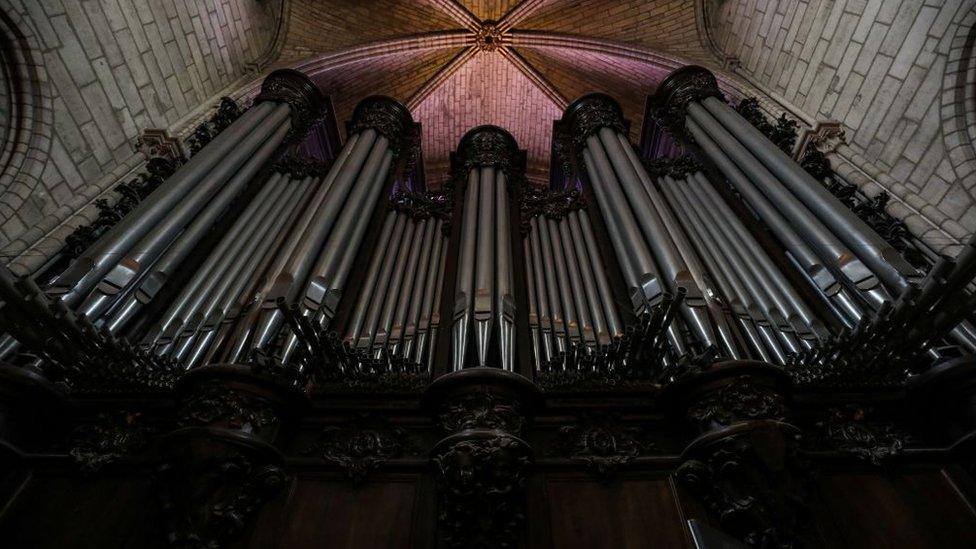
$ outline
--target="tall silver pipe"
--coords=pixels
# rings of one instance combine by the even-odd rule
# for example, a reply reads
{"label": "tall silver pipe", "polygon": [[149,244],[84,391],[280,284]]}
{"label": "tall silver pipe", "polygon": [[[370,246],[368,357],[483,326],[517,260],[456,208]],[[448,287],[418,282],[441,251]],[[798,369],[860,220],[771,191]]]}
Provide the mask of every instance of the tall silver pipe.
{"label": "tall silver pipe", "polygon": [[572,286],[565,260],[562,238],[557,222],[552,219],[544,218],[539,221],[545,224],[552,255],[551,271],[555,271],[556,286],[560,302],[567,337],[570,343],[578,345],[583,340],[573,294],[574,289]]}
{"label": "tall silver pipe", "polygon": [[543,350],[541,346],[541,328],[537,303],[536,276],[536,269],[532,257],[531,240],[527,238],[523,238],[523,262],[525,266],[528,306],[528,321],[531,337],[533,351],[534,363],[538,366],[540,366],[548,359],[543,356]]}
{"label": "tall silver pipe", "polygon": [[438,248],[441,237],[439,231],[440,220],[432,217],[426,220],[427,223],[423,248],[417,267],[416,277],[413,287],[417,290],[410,300],[409,309],[401,322],[402,326],[402,344],[398,350],[400,355],[409,361],[412,356],[414,341],[417,336],[417,330],[422,309],[428,299],[432,299],[432,295],[428,296],[428,288],[433,286],[429,282],[435,275],[436,263],[438,259]]}
{"label": "tall silver pipe", "polygon": [[576,210],[567,215],[563,228],[569,234],[563,238],[571,244],[573,254],[572,259],[578,267],[580,284],[588,313],[587,317],[591,323],[592,336],[596,345],[601,346],[609,344],[612,337],[604,317],[604,307],[601,294],[596,281],[582,231],[579,226]]}
{"label": "tall silver pipe", "polygon": [[476,354],[479,366],[486,366],[493,325],[493,305],[496,279],[495,260],[495,229],[492,225],[495,220],[495,167],[480,167],[480,182],[478,202],[477,244],[476,253],[473,316]]}
{"label": "tall silver pipe", "polygon": [[579,331],[583,342],[590,347],[597,344],[596,332],[591,316],[592,309],[589,303],[589,293],[594,293],[592,287],[588,293],[584,286],[583,279],[581,275],[581,270],[588,270],[588,266],[582,264],[576,250],[582,244],[575,241],[569,227],[569,220],[568,215],[563,219],[552,225],[557,228],[561,243],[563,247],[562,254],[565,263],[570,285],[570,292],[578,319]]}
{"label": "tall silver pipe", "polygon": [[[675,202],[683,205],[686,215],[699,234],[703,236],[702,242],[707,244],[718,266],[726,275],[738,296],[755,322],[768,350],[774,355],[776,364],[785,364],[786,356],[772,329],[776,321],[771,319],[768,312],[770,307],[760,289],[746,276],[741,267],[736,265],[736,256],[714,226],[709,225],[700,209],[696,208],[679,186],[671,186],[671,190],[676,198]],[[749,306],[756,302],[755,309]]]}
{"label": "tall silver pipe", "polygon": [[617,310],[606,271],[601,260],[595,236],[587,214],[580,212],[570,212],[571,226],[579,230],[586,248],[586,252],[597,290],[603,309],[610,338],[621,337],[624,333],[624,325]]}
{"label": "tall silver pipe", "polygon": [[689,207],[682,198],[676,195],[673,188],[677,183],[671,180],[660,187],[667,201],[675,211],[679,220],[689,235],[703,260],[711,272],[712,276],[753,349],[763,361],[770,362],[774,360],[767,350],[756,329],[756,320],[766,321],[762,314],[743,289],[741,282],[728,265],[723,255],[717,248],[714,240],[697,226],[698,219],[687,211]]}
{"label": "tall silver pipe", "polygon": [[288,303],[293,303],[304,285],[319,252],[329,234],[341,208],[345,205],[346,199],[377,138],[377,132],[371,128],[363,131],[355,142],[346,145],[352,149],[347,160],[341,165],[337,164],[329,172],[335,172],[334,181],[329,187],[327,197],[322,196],[317,208],[312,214],[310,220],[315,220],[309,229],[301,233],[301,238],[292,250],[288,261],[276,278],[269,281],[261,316],[253,332],[253,341],[250,346],[255,349],[264,348],[277,333],[283,322],[281,314],[277,307],[277,299],[284,298]]}
{"label": "tall silver pipe", "polygon": [[[776,294],[774,289],[764,283],[763,276],[756,265],[752,263],[739,242],[729,234],[727,230],[708,208],[700,208],[696,212],[704,228],[719,244],[724,251],[730,266],[739,276],[747,291],[760,306],[771,325],[777,328],[777,336],[793,353],[802,350],[792,336],[793,327],[787,320],[781,307],[783,300]],[[699,203],[689,187],[678,186],[674,189],[682,195],[689,205]]]}
{"label": "tall silver pipe", "polygon": [[[113,333],[125,326],[130,319],[163,288],[171,276],[231,203],[259,171],[284,140],[290,128],[290,124],[282,124],[245,163],[193,220],[148,270],[145,264],[145,256],[139,257],[131,253],[115,267],[105,280],[109,280],[116,271],[121,275],[129,274],[140,277],[137,288],[125,297],[125,303],[116,309],[106,326],[109,331]],[[79,308],[93,320],[111,303],[108,299],[103,303],[89,307],[89,303],[96,294],[94,294]],[[113,277],[113,289],[130,284],[120,277]],[[106,295],[102,291],[104,284],[99,284],[95,293]]]}
{"label": "tall silver pipe", "polygon": [[73,306],[80,302],[101,278],[105,276],[118,260],[163,219],[213,168],[239,147],[241,141],[254,134],[254,129],[272,115],[277,119],[288,116],[288,106],[281,104],[261,103],[250,109],[182,167],[148,197],[142,201],[94,244],[51,284],[48,292],[69,306]]}
{"label": "tall silver pipe", "polygon": [[919,278],[918,273],[894,248],[834,196],[791,158],[727,105],[713,97],[703,100],[704,107],[725,126],[734,132],[737,137],[762,163],[778,177],[782,184],[858,255],[881,280],[893,291],[900,293],[908,287],[909,281]]}
{"label": "tall silver pipe", "polygon": [[793,221],[793,225],[814,248],[822,260],[846,276],[859,290],[867,295],[876,294],[883,291],[877,276],[802,203],[730,133],[703,108],[699,105],[692,103],[689,107],[689,113],[694,121],[701,126],[743,171],[749,174],[749,178],[757,184],[766,196],[784,216]]}
{"label": "tall silver pipe", "polygon": [[557,350],[555,349],[552,316],[549,306],[549,295],[544,270],[537,219],[533,217],[530,221],[530,232],[526,241],[527,249],[531,255],[534,268],[535,283],[543,356],[547,364],[556,358]]}
{"label": "tall silver pipe", "polygon": [[372,256],[355,306],[348,322],[348,328],[345,340],[355,347],[360,336],[369,306],[376,294],[376,286],[381,270],[381,266],[385,259],[392,255],[390,251],[390,244],[394,230],[394,225],[398,219],[402,219],[397,212],[388,212],[385,218]]}
{"label": "tall silver pipe", "polygon": [[282,218],[281,214],[300,191],[299,186],[286,184],[280,193],[276,196],[270,209],[259,219],[256,227],[232,256],[228,257],[223,269],[214,278],[214,284],[208,285],[207,292],[198,295],[198,299],[193,302],[191,308],[184,312],[186,320],[183,324],[180,332],[172,337],[172,342],[170,356],[176,360],[182,362],[191,348],[196,334],[211,315],[224,296],[236,286],[240,280],[246,279],[248,273],[245,269],[252,265],[252,258],[260,258],[262,249],[273,240],[272,230]]}
{"label": "tall silver pipe", "polygon": [[468,177],[468,184],[465,192],[461,233],[459,242],[460,248],[455,297],[453,310],[452,329],[452,371],[458,371],[463,368],[467,349],[469,327],[474,303],[475,270],[477,234],[478,198],[480,194],[480,174],[478,170],[470,170]]}
{"label": "tall silver pipe", "polygon": [[216,340],[221,326],[225,321],[235,302],[239,301],[248,287],[252,286],[272,255],[276,251],[277,245],[293,219],[295,211],[303,200],[307,199],[311,186],[304,182],[297,181],[289,183],[294,189],[289,196],[281,201],[282,207],[271,214],[273,220],[270,228],[260,236],[255,250],[233,276],[233,282],[225,288],[220,288],[215,293],[215,299],[203,309],[204,323],[193,337],[194,341],[192,349],[183,361],[186,368],[190,369],[201,365],[211,346]]}
{"label": "tall silver pipe", "polygon": [[638,290],[631,295],[636,313],[640,312],[647,305],[654,305],[659,302],[663,294],[662,284],[650,253],[643,241],[643,237],[630,207],[621,191],[621,186],[616,178],[598,137],[593,135],[588,138],[584,158],[589,171],[592,166],[591,185],[618,254],[618,259],[633,290]]}
{"label": "tall silver pipe", "polygon": [[278,195],[285,189],[279,183],[282,174],[274,174],[249,204],[239,219],[224,236],[214,250],[200,266],[167,310],[144,338],[144,344],[154,344],[166,333],[167,340],[181,324],[186,312],[215,284],[216,278],[225,266],[227,261],[237,253],[256,228],[261,219],[273,205]]}
{"label": "tall silver pipe", "polygon": [[402,248],[408,222],[407,215],[397,212],[391,216],[395,220],[390,239],[390,243],[382,257],[382,263],[376,283],[367,297],[369,305],[367,313],[357,340],[351,341],[352,345],[360,349],[368,349],[372,347],[382,309],[383,300],[386,295],[394,269],[396,259],[398,255],[397,251]]}
{"label": "tall silver pipe", "polygon": [[414,221],[416,229],[412,246],[400,292],[397,297],[397,302],[392,325],[388,342],[392,354],[397,355],[402,352],[405,335],[407,316],[412,302],[418,302],[422,297],[423,285],[422,278],[427,266],[421,262],[421,257],[428,257],[433,236],[434,220],[428,218]]}
{"label": "tall silver pipe", "polygon": [[497,170],[495,185],[495,232],[497,281],[495,311],[499,332],[499,344],[502,370],[514,371],[515,359],[515,325],[516,307],[513,293],[514,281],[512,262],[512,253],[509,212],[509,204],[506,175],[502,170]]}
{"label": "tall silver pipe", "polygon": [[447,244],[446,239],[441,244],[440,249],[441,251],[435,286],[434,298],[429,309],[430,324],[428,330],[427,341],[426,350],[422,341],[418,343],[417,352],[418,362],[421,362],[425,352],[427,353],[427,373],[433,372],[433,363],[435,356],[435,352],[439,329],[441,324],[440,307],[447,261]]}
{"label": "tall silver pipe", "polygon": [[392,327],[395,310],[401,294],[410,290],[402,286],[409,259],[419,244],[415,236],[415,231],[420,228],[407,216],[406,220],[403,237],[396,253],[396,257],[390,279],[386,289],[385,296],[381,294],[375,297],[381,304],[381,310],[376,327],[372,344],[375,358],[379,358],[383,348],[387,345],[390,331]]}
{"label": "tall silver pipe", "polygon": [[863,313],[860,307],[845,291],[832,272],[831,268],[838,268],[835,262],[821,258],[800,235],[795,228],[796,224],[787,220],[753,183],[718,146],[711,138],[708,133],[692,120],[688,118],[686,127],[696,142],[770,229],[810,281],[826,298],[836,305],[837,310],[855,322],[859,321]]}
{"label": "tall silver pipe", "polygon": [[712,206],[713,210],[726,225],[731,228],[737,239],[765,274],[767,279],[775,286],[789,305],[788,311],[797,315],[799,322],[790,320],[800,334],[799,328],[805,328],[811,331],[811,336],[822,340],[830,336],[827,329],[789,283],[745,226],[734,214],[701,172],[695,174],[688,180],[692,188],[696,189],[703,202]]}
{"label": "tall silver pipe", "polygon": [[445,255],[445,239],[441,234],[443,223],[439,218],[435,223],[434,234],[434,240],[430,258],[425,263],[427,271],[424,277],[423,299],[418,309],[411,313],[412,322],[416,327],[414,336],[408,339],[403,355],[414,357],[413,362],[417,364],[423,363],[423,349],[425,345],[431,321],[431,315],[434,309],[440,306],[439,301],[434,301],[434,295],[438,290],[438,281],[441,276],[441,266],[445,260],[441,257]]}
{"label": "tall silver pipe", "polygon": [[539,264],[544,266],[542,270],[544,276],[549,308],[552,320],[553,334],[557,354],[565,353],[567,349],[567,333],[560,293],[554,263],[548,226],[545,218],[538,217],[532,220],[536,225],[532,228],[539,233],[537,243],[541,252],[541,260]]}

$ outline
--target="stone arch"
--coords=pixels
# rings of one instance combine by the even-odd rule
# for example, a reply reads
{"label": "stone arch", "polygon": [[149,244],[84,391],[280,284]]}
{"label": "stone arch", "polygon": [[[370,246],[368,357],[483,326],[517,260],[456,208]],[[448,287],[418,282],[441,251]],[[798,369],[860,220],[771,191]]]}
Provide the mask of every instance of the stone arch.
{"label": "stone arch", "polygon": [[946,149],[952,166],[960,178],[976,180],[976,118],[976,8],[970,8],[958,23],[958,27],[950,46],[946,71],[944,75],[941,102],[941,118]]}
{"label": "stone arch", "polygon": [[8,234],[9,224],[18,224],[14,218],[40,183],[40,178],[50,150],[53,121],[53,108],[50,94],[45,92],[48,88],[47,75],[39,63],[40,51],[35,34],[27,21],[18,14],[0,11],[0,47],[2,51],[5,76],[8,80],[10,113],[3,148],[0,152],[0,239],[7,240],[17,235]]}

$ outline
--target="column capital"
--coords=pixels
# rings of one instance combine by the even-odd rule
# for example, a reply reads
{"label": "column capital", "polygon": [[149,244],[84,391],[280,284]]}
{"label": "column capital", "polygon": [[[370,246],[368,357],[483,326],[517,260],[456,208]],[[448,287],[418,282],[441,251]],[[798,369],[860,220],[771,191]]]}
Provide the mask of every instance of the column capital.
{"label": "column capital", "polygon": [[358,103],[354,110],[351,122],[347,125],[347,134],[351,135],[369,129],[373,129],[389,141],[390,150],[397,156],[406,151],[415,141],[415,130],[416,126],[408,108],[395,99],[385,96],[376,95],[367,97]]}
{"label": "column capital", "polygon": [[600,93],[592,93],[579,98],[567,107],[561,120],[561,124],[572,138],[577,147],[582,148],[585,144],[586,139],[603,127],[609,127],[622,133],[626,133],[626,127],[621,106],[617,101],[608,95]]}
{"label": "column capital", "polygon": [[724,98],[713,73],[701,66],[690,65],[678,69],[671,73],[658,87],[652,98],[652,103],[657,118],[661,120],[667,128],[677,135],[684,134],[684,121],[689,103],[702,100],[708,97]]}

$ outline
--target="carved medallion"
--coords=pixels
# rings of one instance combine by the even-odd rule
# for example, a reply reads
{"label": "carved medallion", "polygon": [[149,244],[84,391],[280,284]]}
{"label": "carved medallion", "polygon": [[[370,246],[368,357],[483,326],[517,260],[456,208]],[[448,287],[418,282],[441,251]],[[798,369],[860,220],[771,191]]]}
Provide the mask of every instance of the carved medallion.
{"label": "carved medallion", "polygon": [[555,442],[554,455],[577,459],[586,463],[600,476],[607,476],[620,467],[655,448],[655,444],[641,428],[622,424],[619,417],[613,414],[595,413],[586,416],[576,424],[560,427],[558,436]]}
{"label": "carved medallion", "polygon": [[123,458],[137,454],[147,448],[152,437],[156,433],[156,429],[140,424],[140,413],[122,411],[117,413],[101,413],[95,423],[84,424],[77,427],[71,432],[69,453],[85,472],[94,472]]}
{"label": "carved medallion", "polygon": [[722,386],[716,390],[707,392],[690,407],[687,412],[688,418],[705,427],[715,424],[726,425],[745,420],[766,419],[783,420],[788,412],[783,397],[775,388],[748,375],[736,377],[733,382]]}
{"label": "carved medallion", "polygon": [[351,421],[342,426],[326,427],[320,434],[317,441],[306,448],[303,453],[307,455],[318,455],[322,459],[340,466],[352,481],[359,482],[365,480],[369,472],[379,467],[387,460],[415,453],[415,444],[403,429],[395,426],[384,419],[375,417],[363,417]]}
{"label": "carved medallion", "polygon": [[874,465],[878,466],[888,459],[901,453],[907,441],[907,434],[898,429],[893,423],[870,421],[866,419],[867,411],[854,406],[830,409],[830,415],[827,419],[816,424],[816,436],[814,442],[817,446],[823,446],[853,455]]}

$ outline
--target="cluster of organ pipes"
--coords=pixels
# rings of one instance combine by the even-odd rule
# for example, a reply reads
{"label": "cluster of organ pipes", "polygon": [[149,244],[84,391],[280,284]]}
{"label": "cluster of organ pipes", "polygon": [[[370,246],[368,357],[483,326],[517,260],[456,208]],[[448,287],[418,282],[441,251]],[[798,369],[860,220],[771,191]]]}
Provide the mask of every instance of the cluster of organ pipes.
{"label": "cluster of organ pipes", "polygon": [[403,169],[415,161],[417,127],[404,107],[389,98],[367,98],[356,107],[346,141],[329,164],[278,162],[323,108],[324,99],[303,75],[290,71],[272,72],[252,106],[45,287],[0,268],[0,360],[17,360],[57,379],[99,376],[109,362],[116,376],[141,376],[150,384],[164,385],[166,377],[212,363],[250,363],[304,383],[314,374],[339,379],[386,373],[431,374],[485,365],[525,373],[612,373],[668,381],[712,359],[756,359],[785,367],[799,380],[822,381],[844,369],[885,369],[903,375],[950,354],[949,343],[969,353],[976,349],[976,332],[969,320],[976,301],[968,287],[976,274],[976,238],[954,260],[943,259],[924,278],[869,226],[722,100],[713,77],[706,70],[689,66],[665,80],[650,103],[660,121],[697,160],[677,159],[648,168],[630,143],[620,107],[608,95],[589,95],[572,104],[555,127],[565,180],[547,193],[524,182],[524,154],[506,130],[487,125],[468,131],[452,158],[453,179],[436,201],[424,187],[404,184]]}
{"label": "cluster of organ pipes", "polygon": [[515,368],[515,328],[516,306],[514,296],[514,275],[509,193],[509,174],[518,168],[520,156],[515,140],[505,130],[492,126],[481,126],[470,131],[462,138],[454,161],[462,165],[457,170],[465,180],[455,182],[461,205],[460,235],[458,242],[457,267],[451,334],[451,370],[456,371],[472,365],[479,366],[495,365],[509,371]]}

